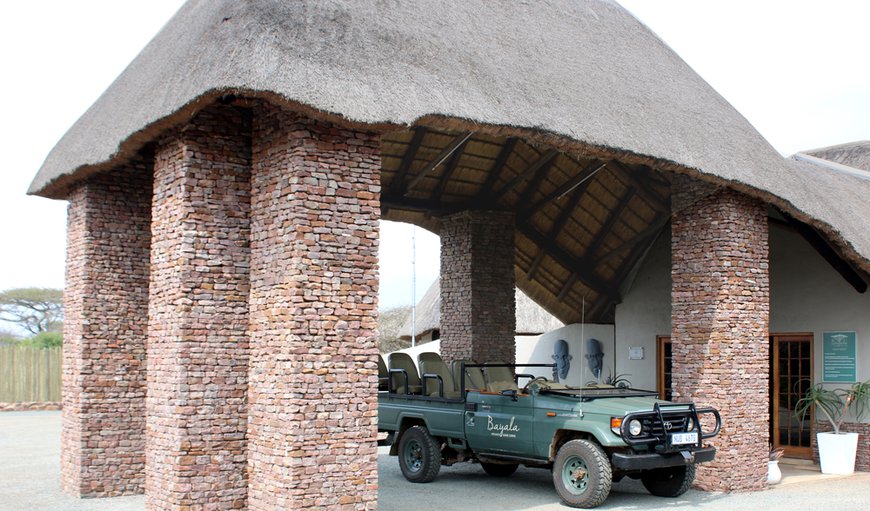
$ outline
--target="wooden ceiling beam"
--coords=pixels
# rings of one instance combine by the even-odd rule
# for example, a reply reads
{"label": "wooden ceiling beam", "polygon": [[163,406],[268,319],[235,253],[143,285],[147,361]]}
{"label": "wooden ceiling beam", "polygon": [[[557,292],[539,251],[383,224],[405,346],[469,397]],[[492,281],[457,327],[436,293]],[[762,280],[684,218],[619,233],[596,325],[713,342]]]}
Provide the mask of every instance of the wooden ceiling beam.
{"label": "wooden ceiling beam", "polygon": [[619,162],[613,160],[612,166],[623,174],[627,180],[636,187],[636,193],[642,196],[653,209],[657,211],[665,211],[669,202],[669,198],[661,195],[655,188],[644,182],[635,175],[636,173]]}
{"label": "wooden ceiling beam", "polygon": [[635,187],[629,187],[620,199],[615,208],[611,210],[607,218],[598,232],[596,237],[592,241],[586,250],[585,259],[591,261],[615,223],[621,216],[634,196],[635,191]]}
{"label": "wooden ceiling beam", "polygon": [[461,144],[451,156],[447,164],[439,182],[432,194],[431,201],[439,202],[449,182],[457,168],[461,158],[467,145],[467,140],[465,143]]}
{"label": "wooden ceiling beam", "polygon": [[563,285],[556,297],[557,301],[561,302],[565,297],[570,290],[572,288],[579,278],[576,273],[571,273],[569,278]]}
{"label": "wooden ceiling beam", "polygon": [[531,198],[537,190],[543,180],[547,175],[555,163],[557,158],[554,157],[542,165],[529,182],[518,199],[515,207],[518,208],[523,207]]}
{"label": "wooden ceiling beam", "polygon": [[474,132],[470,131],[456,137],[432,160],[425,165],[409,184],[404,194],[407,196],[416,186],[424,178],[440,165],[471,138]]}
{"label": "wooden ceiling beam", "polygon": [[424,125],[413,129],[414,133],[410,142],[402,158],[401,164],[394,175],[390,185],[390,191],[394,194],[403,194],[405,191],[404,186],[404,182],[428,130]]}
{"label": "wooden ceiling beam", "polygon": [[[634,245],[625,259],[615,274],[614,284],[617,290],[619,289],[624,281],[646,251],[649,246],[647,242],[643,243],[638,243]],[[652,240],[655,237],[649,236]]]}
{"label": "wooden ceiling beam", "polygon": [[787,213],[780,211],[780,212],[790,226],[796,230],[825,260],[832,268],[836,271],[859,293],[864,293],[868,290],[868,285],[864,280],[845,259],[840,256],[817,230],[811,226],[792,217]]}
{"label": "wooden ceiling beam", "polygon": [[525,210],[517,215],[523,222],[532,216],[546,205],[554,200],[560,199],[574,189],[582,186],[582,191],[589,187],[592,177],[605,167],[608,163],[595,160],[582,171],[561,185],[556,189]]}
{"label": "wooden ceiling beam", "polygon": [[503,196],[517,187],[517,186],[540,170],[544,166],[549,164],[560,152],[554,149],[549,149],[532,164],[522,172],[516,176],[493,194],[487,197],[488,202],[493,204],[498,202]]}
{"label": "wooden ceiling beam", "polygon": [[658,234],[665,225],[670,219],[670,214],[660,214],[651,225],[631,238],[622,243],[615,248],[588,263],[592,266],[596,266],[623,252],[626,249],[634,246]]}
{"label": "wooden ceiling beam", "polygon": [[[552,242],[556,239],[567,221],[570,218],[579,202],[585,192],[585,186],[575,189],[568,203],[560,210],[559,215],[551,227],[547,234],[547,239]],[[538,252],[534,260],[527,273],[527,280],[533,280],[538,268],[546,254],[542,247],[538,247]]]}
{"label": "wooden ceiling beam", "polygon": [[608,283],[593,273],[588,270],[585,261],[579,259],[553,241],[547,239],[546,235],[541,233],[528,224],[524,224],[517,227],[521,233],[546,251],[554,259],[567,269],[575,274],[588,286],[592,288],[597,292],[615,300],[616,294]]}
{"label": "wooden ceiling beam", "polygon": [[492,188],[497,181],[507,163],[507,161],[513,152],[520,139],[511,136],[505,142],[500,152],[489,171],[487,177],[478,193],[478,198],[483,198],[488,196]]}

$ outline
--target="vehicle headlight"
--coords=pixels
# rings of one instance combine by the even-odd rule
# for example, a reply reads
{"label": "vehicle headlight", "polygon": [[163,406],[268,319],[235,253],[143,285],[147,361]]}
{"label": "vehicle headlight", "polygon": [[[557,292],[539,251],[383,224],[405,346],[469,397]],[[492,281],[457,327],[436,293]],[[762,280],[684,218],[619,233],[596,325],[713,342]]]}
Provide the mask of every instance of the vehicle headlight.
{"label": "vehicle headlight", "polygon": [[686,424],[686,431],[692,431],[696,428],[695,427],[694,421],[692,417],[688,417]]}
{"label": "vehicle headlight", "polygon": [[634,418],[629,424],[629,433],[633,436],[639,436],[642,431],[642,425],[640,421]]}

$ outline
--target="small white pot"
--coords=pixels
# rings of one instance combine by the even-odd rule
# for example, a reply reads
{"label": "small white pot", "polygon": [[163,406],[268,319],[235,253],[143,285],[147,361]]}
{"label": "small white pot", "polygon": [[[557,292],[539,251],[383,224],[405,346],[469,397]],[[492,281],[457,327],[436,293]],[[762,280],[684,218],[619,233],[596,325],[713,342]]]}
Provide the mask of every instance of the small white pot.
{"label": "small white pot", "polygon": [[825,474],[850,474],[854,473],[859,433],[845,433],[835,434],[831,432],[818,432],[817,437],[821,469],[821,472]]}
{"label": "small white pot", "polygon": [[779,483],[782,479],[782,474],[781,470],[778,466],[779,460],[770,460],[768,463],[768,479],[767,481],[769,485],[774,485]]}

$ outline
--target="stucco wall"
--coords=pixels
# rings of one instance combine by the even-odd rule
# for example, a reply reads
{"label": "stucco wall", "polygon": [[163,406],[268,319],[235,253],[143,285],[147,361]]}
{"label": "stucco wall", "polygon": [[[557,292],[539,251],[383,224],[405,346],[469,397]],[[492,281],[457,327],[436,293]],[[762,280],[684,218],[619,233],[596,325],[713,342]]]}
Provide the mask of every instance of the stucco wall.
{"label": "stucco wall", "polygon": [[[662,335],[671,336],[671,257],[670,232],[668,228],[653,244],[640,268],[632,285],[623,302],[616,307],[616,362],[618,372],[632,374],[628,377],[635,388],[656,390],[656,336]],[[643,360],[629,360],[629,347],[643,347]]]}
{"label": "stucco wall", "polygon": [[773,223],[770,229],[771,251],[771,314],[770,333],[812,333],[814,341],[814,382],[822,382],[823,356],[823,333],[827,331],[856,331],[858,354],[857,378],[863,382],[870,378],[870,292],[860,294],[841,277],[815,250],[796,233]]}
{"label": "stucco wall", "polygon": [[[863,381],[870,378],[870,293],[859,294],[797,233],[776,223],[770,223],[770,254],[771,304],[770,330],[771,334],[798,333],[812,333],[814,338],[814,380],[822,381],[822,340],[824,331],[856,331],[858,343],[858,378]],[[616,363],[618,372],[632,374],[629,378],[635,387],[656,389],[656,335],[670,335],[671,327],[670,306],[670,232],[665,232],[652,246],[623,302],[616,307]],[[644,360],[628,360],[628,351],[631,346],[644,346]]]}

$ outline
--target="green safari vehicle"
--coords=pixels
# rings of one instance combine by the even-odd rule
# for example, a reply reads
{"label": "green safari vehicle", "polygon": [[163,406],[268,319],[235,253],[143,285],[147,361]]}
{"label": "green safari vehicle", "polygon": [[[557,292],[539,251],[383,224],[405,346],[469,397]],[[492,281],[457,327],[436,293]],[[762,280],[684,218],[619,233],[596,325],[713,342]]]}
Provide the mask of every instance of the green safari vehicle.
{"label": "green safari vehicle", "polygon": [[[491,476],[508,477],[521,465],[551,469],[554,486],[561,500],[569,506],[587,508],[599,506],[609,496],[612,483],[625,477],[638,478],[652,495],[674,498],[686,492],[694,481],[695,464],[713,460],[716,450],[703,442],[719,433],[722,418],[714,408],[698,408],[692,403],[673,403],[659,400],[653,391],[607,386],[570,387],[528,374],[515,375],[516,365],[455,362],[451,372],[435,353],[421,358],[419,374],[412,363],[396,362],[384,376],[378,404],[378,431],[389,432],[390,454],[398,457],[402,473],[409,482],[424,483],[435,479],[442,465],[476,461]],[[526,365],[520,367],[554,367],[550,365]]]}

